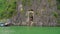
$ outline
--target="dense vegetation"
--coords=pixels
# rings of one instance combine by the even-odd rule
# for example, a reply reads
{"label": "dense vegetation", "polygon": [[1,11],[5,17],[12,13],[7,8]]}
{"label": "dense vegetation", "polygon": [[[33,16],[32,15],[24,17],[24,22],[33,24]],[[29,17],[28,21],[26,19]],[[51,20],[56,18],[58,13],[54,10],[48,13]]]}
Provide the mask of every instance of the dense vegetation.
{"label": "dense vegetation", "polygon": [[12,16],[14,12],[15,14],[16,10],[16,1],[14,0],[6,1],[8,0],[0,0],[0,19],[7,18],[13,17]]}
{"label": "dense vegetation", "polygon": [[[12,17],[13,15],[17,14],[16,11],[17,13],[16,8],[16,2],[17,4],[16,0],[0,0],[0,20],[3,19],[8,19]],[[32,2],[31,4],[32,0],[22,0],[22,5],[24,6],[28,6],[28,7],[32,6]],[[58,6],[57,4],[57,9],[59,9],[60,11],[60,0],[57,0]],[[54,11],[52,14],[53,14],[54,17],[55,15],[56,19],[58,17],[58,13]],[[48,0],[48,2],[51,2],[51,0]],[[24,11],[19,12],[22,13],[24,13]],[[35,4],[37,4],[36,7],[38,4],[38,3]],[[52,3],[51,5],[53,5]],[[41,0],[39,0],[39,1],[40,1]],[[41,4],[41,5],[42,5],[43,4]],[[37,14],[37,13],[36,12],[36,14]],[[18,18],[18,17],[17,16],[17,18]],[[39,4],[39,5],[40,5],[40,4]]]}
{"label": "dense vegetation", "polygon": [[60,23],[60,12],[59,14],[60,10],[60,0],[56,0],[57,2],[57,8],[59,11],[58,10],[58,15],[57,22]]}
{"label": "dense vegetation", "polygon": [[57,0],[57,5],[58,3],[57,8],[58,9],[60,10],[60,0]]}

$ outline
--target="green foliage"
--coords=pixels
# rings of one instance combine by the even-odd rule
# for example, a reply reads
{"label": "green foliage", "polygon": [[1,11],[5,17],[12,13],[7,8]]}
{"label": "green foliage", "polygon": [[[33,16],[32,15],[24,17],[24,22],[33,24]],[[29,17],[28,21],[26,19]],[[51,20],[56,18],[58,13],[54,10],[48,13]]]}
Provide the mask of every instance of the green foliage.
{"label": "green foliage", "polygon": [[26,0],[22,0],[22,3],[24,7],[26,4]]}
{"label": "green foliage", "polygon": [[[57,4],[57,9],[60,10],[60,0],[56,0],[58,5]],[[57,22],[58,23],[60,23],[60,19],[58,17]],[[59,15],[58,14],[58,16],[59,16]]]}
{"label": "green foliage", "polygon": [[40,16],[39,12],[36,12],[36,15]]}
{"label": "green foliage", "polygon": [[60,3],[60,0],[55,0],[59,3]]}
{"label": "green foliage", "polygon": [[58,6],[57,4],[57,9],[59,9],[60,11],[60,3]]}
{"label": "green foliage", "polygon": [[58,17],[58,13],[57,12],[53,12],[53,16],[57,18]]}
{"label": "green foliage", "polygon": [[60,0],[56,0],[58,5],[57,4],[57,9],[60,10]]}
{"label": "green foliage", "polygon": [[31,6],[32,5],[31,0],[22,0],[23,7],[24,6],[26,5]]}
{"label": "green foliage", "polygon": [[48,0],[48,2],[51,2],[51,0]]}
{"label": "green foliage", "polygon": [[6,7],[6,5],[5,1],[1,0],[0,1],[0,12],[4,11]]}
{"label": "green foliage", "polygon": [[0,1],[1,6],[0,4],[0,19],[11,18],[16,11],[16,0],[9,0],[11,1],[4,0],[6,1],[2,0],[3,1]]}
{"label": "green foliage", "polygon": [[28,2],[27,5],[30,6],[32,5],[31,0],[26,1]]}

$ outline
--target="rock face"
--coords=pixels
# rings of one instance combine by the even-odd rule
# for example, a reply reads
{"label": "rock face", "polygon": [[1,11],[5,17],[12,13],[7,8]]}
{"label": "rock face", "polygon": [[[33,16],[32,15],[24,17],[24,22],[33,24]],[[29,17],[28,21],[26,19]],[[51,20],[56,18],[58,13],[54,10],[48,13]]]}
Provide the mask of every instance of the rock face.
{"label": "rock face", "polygon": [[[18,22],[14,21],[20,25],[26,25],[30,26],[28,25],[41,26],[56,26],[56,18],[52,15],[54,14],[52,13],[57,11],[57,7],[56,9],[57,6],[55,6],[56,4],[56,0],[24,0],[26,1],[22,0],[18,0],[17,5],[17,14],[16,19],[17,17]],[[32,18],[30,18],[30,14],[31,15],[30,13],[32,13],[33,20]],[[31,19],[32,19],[32,21],[30,20]],[[15,18],[14,20],[16,20]]]}

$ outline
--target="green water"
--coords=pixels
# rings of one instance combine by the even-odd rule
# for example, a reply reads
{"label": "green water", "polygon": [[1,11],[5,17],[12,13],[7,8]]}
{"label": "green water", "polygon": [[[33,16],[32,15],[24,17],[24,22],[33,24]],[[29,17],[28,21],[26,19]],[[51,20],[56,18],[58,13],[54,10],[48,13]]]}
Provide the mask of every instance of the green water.
{"label": "green water", "polygon": [[0,34],[60,34],[60,27],[33,27],[29,26],[31,27],[25,26],[11,26],[9,27],[0,27]]}

